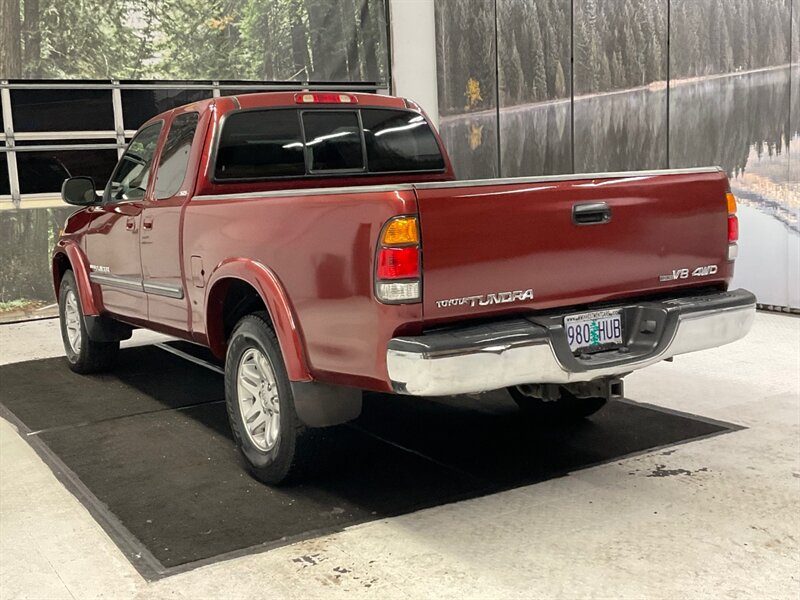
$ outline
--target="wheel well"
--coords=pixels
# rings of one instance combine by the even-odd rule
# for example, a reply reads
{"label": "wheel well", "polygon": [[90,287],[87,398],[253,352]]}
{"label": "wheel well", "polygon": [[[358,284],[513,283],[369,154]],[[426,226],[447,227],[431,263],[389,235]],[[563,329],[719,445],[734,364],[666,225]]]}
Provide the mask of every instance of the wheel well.
{"label": "wheel well", "polygon": [[224,357],[227,346],[227,342],[237,322],[243,317],[254,312],[262,311],[268,314],[268,310],[262,298],[255,288],[245,281],[233,278],[228,278],[217,282],[209,294],[208,309],[207,332],[209,340],[209,346],[213,353],[220,358]]}
{"label": "wheel well", "polygon": [[60,285],[65,272],[72,269],[71,264],[67,256],[62,253],[58,253],[53,257],[52,270],[52,274],[56,298],[58,298],[60,290]]}

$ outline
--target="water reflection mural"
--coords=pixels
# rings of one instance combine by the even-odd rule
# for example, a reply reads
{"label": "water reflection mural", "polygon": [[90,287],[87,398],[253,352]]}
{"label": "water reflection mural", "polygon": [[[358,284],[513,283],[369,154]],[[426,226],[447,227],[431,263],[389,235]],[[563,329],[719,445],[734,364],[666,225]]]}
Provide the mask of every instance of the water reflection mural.
{"label": "water reflection mural", "polygon": [[[460,178],[536,175],[717,165],[725,170],[740,201],[741,247],[734,285],[753,289],[762,303],[800,308],[800,150],[800,33],[800,0],[510,0],[477,3],[472,0],[436,0],[438,53],[449,53],[446,61],[439,60],[441,131]],[[487,77],[487,69],[474,70],[469,56],[452,51],[456,38],[463,47],[464,39],[497,39],[496,89],[491,83],[480,82],[496,92],[497,102],[476,108],[452,101],[453,90],[464,89],[475,70]],[[482,19],[454,21],[454,15],[479,4],[486,6]]]}

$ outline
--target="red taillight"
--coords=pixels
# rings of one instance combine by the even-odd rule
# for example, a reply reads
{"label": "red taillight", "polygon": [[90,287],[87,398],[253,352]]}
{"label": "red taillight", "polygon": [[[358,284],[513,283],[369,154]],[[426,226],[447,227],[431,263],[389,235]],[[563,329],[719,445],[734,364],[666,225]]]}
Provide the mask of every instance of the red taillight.
{"label": "red taillight", "polygon": [[728,242],[731,243],[738,241],[739,233],[739,226],[738,217],[734,215],[728,215]]}
{"label": "red taillight", "polygon": [[377,274],[378,279],[383,280],[391,280],[413,278],[419,277],[419,248],[415,246],[414,247],[394,248],[382,248],[379,254]]}
{"label": "red taillight", "polygon": [[390,219],[384,226],[378,240],[378,250],[375,271],[375,294],[377,299],[384,304],[406,304],[419,303],[421,299],[421,257],[419,224],[416,215],[404,215]]}
{"label": "red taillight", "polygon": [[331,93],[299,93],[294,96],[295,102],[299,104],[301,103],[340,104],[353,104],[357,103],[357,98],[351,94]]}

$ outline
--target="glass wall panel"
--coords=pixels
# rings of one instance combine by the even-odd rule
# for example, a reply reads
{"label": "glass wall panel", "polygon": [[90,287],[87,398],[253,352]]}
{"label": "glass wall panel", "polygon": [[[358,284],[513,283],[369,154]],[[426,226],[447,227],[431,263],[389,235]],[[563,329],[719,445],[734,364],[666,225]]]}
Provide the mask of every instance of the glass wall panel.
{"label": "glass wall panel", "polygon": [[572,172],[571,146],[570,59],[570,22],[571,0],[497,0],[497,27],[500,142],[501,172],[503,176],[544,175]]}
{"label": "glass wall panel", "polygon": [[73,88],[71,89],[11,89],[11,99],[15,132],[72,131],[115,130],[111,90],[87,89]]}
{"label": "glass wall panel", "polygon": [[160,89],[130,89],[121,91],[124,129],[129,130],[136,130],[145,122],[153,116],[176,107],[212,97],[212,89]]}
{"label": "glass wall panel", "polygon": [[105,150],[58,150],[16,153],[19,176],[20,190],[21,194],[51,194],[57,198],[64,179],[73,176],[89,176],[93,178],[98,189],[103,189],[117,161],[117,152],[114,148]]}
{"label": "glass wall panel", "polygon": [[[10,185],[7,156],[6,152],[0,150],[0,197],[5,196],[10,196],[11,192]],[[5,148],[5,142],[0,142],[0,149]]]}
{"label": "glass wall panel", "polygon": [[489,178],[499,176],[497,93],[497,72],[495,34],[495,0],[476,2],[472,0],[437,0],[435,7],[440,132],[459,179]]}
{"label": "glass wall panel", "polygon": [[663,168],[667,166],[667,111],[666,90],[667,68],[667,0],[574,0],[574,147],[576,172],[595,172]]}
{"label": "glass wall panel", "polygon": [[50,267],[50,254],[54,240],[68,215],[75,211],[76,207],[64,206],[53,208],[18,209],[0,211],[0,254],[3,258],[3,266],[0,270],[0,322],[56,315]]}

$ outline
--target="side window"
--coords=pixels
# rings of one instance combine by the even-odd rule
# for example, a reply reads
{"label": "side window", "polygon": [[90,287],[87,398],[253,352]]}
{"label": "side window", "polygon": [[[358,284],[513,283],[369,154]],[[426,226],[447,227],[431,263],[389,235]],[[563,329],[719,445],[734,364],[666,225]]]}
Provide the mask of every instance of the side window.
{"label": "side window", "polygon": [[231,114],[225,120],[218,145],[214,179],[221,180],[233,180],[301,176],[305,174],[304,145],[297,111],[293,109],[251,111]]}
{"label": "side window", "polygon": [[185,177],[194,134],[199,120],[199,113],[193,112],[179,115],[173,120],[163,148],[161,153],[155,186],[155,199],[165,199],[174,196],[179,190]]}
{"label": "side window", "polygon": [[310,172],[346,170],[351,171],[363,170],[365,165],[362,147],[362,140],[358,117],[356,111],[309,111],[302,114],[306,143],[310,157]]}
{"label": "side window", "polygon": [[120,160],[109,182],[107,201],[114,202],[143,199],[146,191],[159,136],[162,128],[162,123],[157,123],[147,127],[139,132],[134,138]]}

